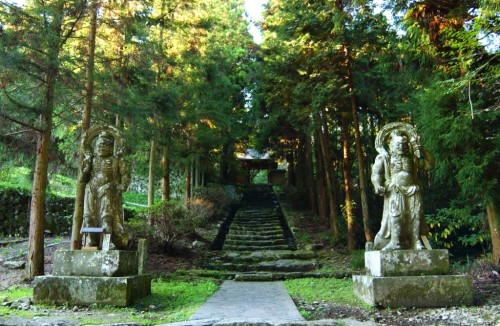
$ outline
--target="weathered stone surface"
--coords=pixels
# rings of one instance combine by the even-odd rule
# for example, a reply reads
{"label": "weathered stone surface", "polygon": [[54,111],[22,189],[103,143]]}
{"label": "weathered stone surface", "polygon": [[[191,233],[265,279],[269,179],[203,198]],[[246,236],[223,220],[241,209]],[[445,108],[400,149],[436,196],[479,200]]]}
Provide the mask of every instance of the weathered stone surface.
{"label": "weathered stone surface", "polygon": [[104,305],[110,305],[124,307],[129,305],[139,298],[151,294],[151,275],[135,275],[137,276],[115,277],[96,277],[74,276],[44,276],[36,277],[34,281],[33,300],[37,303],[64,304],[69,302],[73,305],[89,305],[93,304]]}
{"label": "weathered stone surface", "polygon": [[468,276],[464,275],[411,276],[403,277],[379,277],[364,275],[355,275],[353,278],[353,285],[355,294],[361,299],[372,306],[395,307],[426,307],[449,306],[468,305],[472,304],[472,281]]}
{"label": "weathered stone surface", "polygon": [[85,250],[56,250],[54,257],[53,272],[54,276],[121,276],[134,275],[138,274],[138,253],[134,251],[111,250],[109,251]]}
{"label": "weathered stone surface", "polygon": [[7,262],[3,262],[3,266],[10,269],[24,269],[26,264],[25,261],[5,261]]}
{"label": "weathered stone surface", "polygon": [[435,250],[405,250],[383,251],[371,251],[365,252],[365,264],[367,275],[376,276],[408,276],[431,275],[438,275],[449,274],[449,266],[448,251],[445,249],[437,249]]}

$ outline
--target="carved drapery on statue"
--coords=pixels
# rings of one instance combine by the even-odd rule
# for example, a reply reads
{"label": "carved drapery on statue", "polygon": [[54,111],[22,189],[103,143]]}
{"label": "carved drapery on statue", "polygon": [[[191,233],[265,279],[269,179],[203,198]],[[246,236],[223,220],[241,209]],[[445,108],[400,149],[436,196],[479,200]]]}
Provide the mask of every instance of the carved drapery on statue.
{"label": "carved drapery on statue", "polygon": [[[422,187],[418,180],[418,171],[431,171],[434,167],[434,159],[427,149],[420,145],[418,135],[414,127],[405,123],[398,122],[385,125],[379,132],[376,138],[375,145],[378,155],[373,166],[371,179],[376,193],[384,197],[384,206],[381,227],[375,238],[374,250],[423,249],[424,247],[421,241],[421,236],[427,235],[429,229],[424,217],[422,198]],[[385,147],[388,143],[388,152]]]}
{"label": "carved drapery on statue", "polygon": [[[84,201],[83,227],[103,227],[104,233],[111,234],[111,242],[119,249],[125,249],[128,245],[128,236],[125,231],[123,224],[122,193],[126,191],[130,182],[130,172],[122,156],[124,145],[123,136],[117,129],[111,126],[97,126],[88,130],[84,135],[82,141],[82,146],[84,153],[84,159],[81,168],[82,183],[86,183]],[[99,236],[91,233],[89,246],[98,246]]]}

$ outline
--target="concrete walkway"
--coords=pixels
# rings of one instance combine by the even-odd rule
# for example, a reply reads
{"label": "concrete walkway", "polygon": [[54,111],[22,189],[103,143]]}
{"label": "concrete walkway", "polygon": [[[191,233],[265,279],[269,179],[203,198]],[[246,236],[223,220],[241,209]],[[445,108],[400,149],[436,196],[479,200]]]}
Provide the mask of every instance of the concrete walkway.
{"label": "concrete walkway", "polygon": [[293,301],[289,295],[281,281],[275,282],[244,282],[226,281],[214,295],[191,316],[190,320],[217,319],[215,320],[224,321],[266,322],[270,323],[283,322],[305,321],[298,311]]}
{"label": "concrete walkway", "polygon": [[286,290],[282,281],[270,282],[245,282],[225,281],[217,292],[208,299],[191,317],[189,321],[167,324],[163,326],[235,326],[240,325],[263,326],[329,326],[338,325],[361,326],[372,326],[378,324],[371,322],[359,322],[351,319],[333,320],[306,321],[299,313],[293,301]]}

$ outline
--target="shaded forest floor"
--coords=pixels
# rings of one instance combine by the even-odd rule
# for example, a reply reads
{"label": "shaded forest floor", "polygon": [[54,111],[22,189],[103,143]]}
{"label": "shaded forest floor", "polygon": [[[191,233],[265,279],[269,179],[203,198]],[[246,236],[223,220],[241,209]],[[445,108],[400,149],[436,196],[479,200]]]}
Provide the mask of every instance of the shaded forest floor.
{"label": "shaded forest floor", "polygon": [[[474,306],[466,307],[431,308],[423,309],[408,308],[400,309],[379,309],[336,304],[332,302],[306,302],[294,297],[295,302],[301,311],[307,314],[307,319],[311,320],[332,319],[352,319],[360,321],[371,321],[381,325],[498,325],[500,321],[500,278],[498,274],[498,266],[493,266],[485,261],[476,261],[468,272],[474,281]],[[199,270],[207,254],[201,251],[190,251],[186,249],[174,255],[150,255],[148,263],[150,272],[156,274],[168,274],[181,271]],[[357,258],[342,252],[340,248],[336,250],[325,241],[321,228],[314,227],[310,231],[310,241],[320,248],[319,253],[323,260],[328,259],[330,265],[343,270],[351,270],[355,275],[363,271],[352,267],[357,263],[352,260]],[[1,264],[0,269],[0,290],[5,290],[11,287],[30,287],[31,285],[25,278],[25,270],[7,268]],[[51,274],[52,264],[52,255],[57,247],[69,246],[69,239],[60,239],[48,238],[46,243],[51,244],[46,250],[45,268],[47,274]],[[27,242],[20,242],[1,247],[0,252],[0,260],[23,254],[27,249]],[[88,313],[88,309],[72,309],[67,309],[56,308],[47,314],[72,319],[83,313]],[[130,314],[130,310],[115,309],[113,314],[123,314],[124,319]],[[98,310],[92,310],[92,314],[99,314]],[[9,317],[17,316],[14,311]]]}

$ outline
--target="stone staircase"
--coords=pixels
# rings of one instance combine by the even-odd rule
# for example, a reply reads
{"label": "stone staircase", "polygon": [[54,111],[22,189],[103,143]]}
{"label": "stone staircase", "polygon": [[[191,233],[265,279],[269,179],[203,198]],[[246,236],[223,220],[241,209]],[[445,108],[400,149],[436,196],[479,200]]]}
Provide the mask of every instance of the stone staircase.
{"label": "stone staircase", "polygon": [[240,208],[236,212],[230,225],[221,231],[227,233],[220,238],[225,239],[220,253],[206,264],[207,269],[219,270],[234,275],[234,280],[247,281],[260,281],[302,277],[306,274],[317,269],[319,265],[315,259],[315,255],[313,251],[296,250],[295,241],[281,210],[278,200],[270,185],[252,185],[245,189]]}

